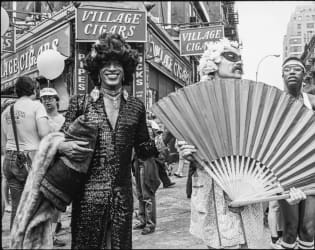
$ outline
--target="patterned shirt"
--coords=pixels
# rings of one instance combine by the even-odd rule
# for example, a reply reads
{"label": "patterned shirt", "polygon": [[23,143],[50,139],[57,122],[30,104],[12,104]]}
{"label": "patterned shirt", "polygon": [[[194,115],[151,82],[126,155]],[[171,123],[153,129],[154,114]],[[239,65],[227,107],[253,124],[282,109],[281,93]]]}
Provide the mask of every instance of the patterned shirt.
{"label": "patterned shirt", "polygon": [[99,125],[98,139],[96,143],[94,156],[88,174],[88,179],[86,184],[86,188],[98,189],[103,190],[105,184],[111,187],[124,186],[129,184],[131,180],[131,160],[132,148],[134,147],[139,158],[145,159],[158,153],[153,140],[150,139],[146,122],[146,114],[144,105],[140,100],[134,97],[130,96],[121,95],[121,103],[115,128],[112,128],[107,116],[103,100],[103,95],[101,92],[98,101],[93,102],[92,98],[89,95],[85,104],[86,95],[78,95],[71,98],[68,110],[65,116],[65,122],[61,130],[66,130],[73,121],[80,115],[84,113],[88,118],[96,121]]}

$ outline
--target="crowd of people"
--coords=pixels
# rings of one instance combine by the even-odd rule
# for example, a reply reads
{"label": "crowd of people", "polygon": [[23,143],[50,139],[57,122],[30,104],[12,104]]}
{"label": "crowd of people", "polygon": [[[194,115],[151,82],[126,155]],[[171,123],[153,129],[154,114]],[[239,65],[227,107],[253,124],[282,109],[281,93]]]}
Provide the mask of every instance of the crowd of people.
{"label": "crowd of people", "polygon": [[[229,198],[201,166],[194,161],[192,155],[198,149],[186,142],[178,140],[162,125],[154,115],[145,110],[144,104],[138,99],[128,94],[124,87],[131,84],[138,61],[138,52],[129,46],[119,34],[102,33],[85,59],[84,65],[95,87],[89,94],[71,96],[68,109],[64,116],[58,113],[59,96],[55,88],[43,88],[40,92],[40,102],[34,101],[36,97],[35,84],[31,78],[25,76],[19,77],[15,85],[18,99],[5,108],[1,116],[1,147],[4,158],[2,166],[2,216],[5,211],[11,211],[10,230],[15,222],[11,241],[16,245],[34,239],[35,230],[27,234],[21,239],[15,236],[20,226],[15,218],[21,200],[28,202],[24,187],[30,172],[35,176],[38,170],[28,169],[26,163],[20,168],[15,162],[20,151],[33,162],[38,162],[40,141],[50,133],[61,133],[66,136],[74,129],[74,124],[79,121],[92,126],[97,129],[95,146],[89,148],[88,140],[64,140],[58,143],[56,152],[53,152],[55,159],[62,159],[71,169],[68,178],[78,183],[78,188],[68,200],[72,201],[71,230],[71,249],[132,249],[132,229],[141,230],[142,235],[154,233],[157,224],[156,205],[156,193],[161,183],[165,189],[177,185],[169,178],[185,178],[184,168],[187,172],[186,194],[191,200],[191,216],[190,233],[203,240],[207,248],[257,248],[263,231],[264,208],[261,203],[238,208],[229,207]],[[289,248],[314,249],[315,221],[315,196],[306,196],[302,190],[292,188],[288,199],[270,202],[268,206],[268,222],[271,234],[271,246],[276,249]],[[241,79],[243,72],[242,59],[238,45],[224,39],[217,43],[209,46],[201,58],[199,66],[200,81],[210,81],[222,78]],[[302,84],[305,68],[300,58],[290,57],[283,62],[282,71],[285,91],[312,109],[312,104],[306,94],[302,92]],[[35,242],[34,246],[40,248],[66,245],[55,236],[61,226],[60,217],[61,211],[54,207],[50,212],[49,240]],[[82,171],[75,167],[73,163],[85,162],[90,159]],[[133,226],[134,207],[138,207],[136,215],[137,223]],[[169,171],[173,162],[178,162],[178,169]],[[51,160],[49,168],[56,168],[57,160]],[[36,210],[18,216],[30,216],[30,221]],[[66,182],[59,187],[67,188]],[[15,110],[12,116],[12,106]],[[15,133],[13,123],[17,128]],[[56,178],[59,174],[53,172]]]}

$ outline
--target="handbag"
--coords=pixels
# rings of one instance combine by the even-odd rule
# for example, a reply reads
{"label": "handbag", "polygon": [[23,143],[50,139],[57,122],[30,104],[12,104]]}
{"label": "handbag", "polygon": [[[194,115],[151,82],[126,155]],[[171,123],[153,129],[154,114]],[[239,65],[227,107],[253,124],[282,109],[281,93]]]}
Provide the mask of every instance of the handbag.
{"label": "handbag", "polygon": [[19,145],[18,141],[16,123],[14,113],[14,103],[10,108],[10,109],[12,124],[14,135],[16,146],[17,151],[16,164],[17,167],[21,168],[25,167],[28,172],[31,168],[32,162],[30,156],[26,153],[20,151],[19,149]]}

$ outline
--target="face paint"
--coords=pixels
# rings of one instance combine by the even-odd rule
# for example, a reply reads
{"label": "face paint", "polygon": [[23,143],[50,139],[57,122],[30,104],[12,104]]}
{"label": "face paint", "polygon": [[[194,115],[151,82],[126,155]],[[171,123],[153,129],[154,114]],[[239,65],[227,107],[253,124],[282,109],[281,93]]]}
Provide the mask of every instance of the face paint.
{"label": "face paint", "polygon": [[221,61],[218,65],[218,69],[217,73],[219,77],[224,78],[230,78],[239,79],[242,77],[243,71],[243,65],[241,56],[239,50],[231,47],[227,49],[221,53]]}
{"label": "face paint", "polygon": [[224,51],[226,52],[222,52],[221,55],[222,57],[231,62],[237,62],[242,60],[241,55],[235,53],[231,51]]}

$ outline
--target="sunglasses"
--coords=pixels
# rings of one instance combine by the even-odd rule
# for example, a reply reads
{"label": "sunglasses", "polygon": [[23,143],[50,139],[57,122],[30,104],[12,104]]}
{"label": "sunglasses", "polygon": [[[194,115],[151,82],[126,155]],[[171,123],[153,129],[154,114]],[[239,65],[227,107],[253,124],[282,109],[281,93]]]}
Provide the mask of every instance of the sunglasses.
{"label": "sunglasses", "polygon": [[287,66],[283,68],[283,72],[288,73],[289,71],[290,73],[293,68],[293,71],[299,73],[304,71],[302,67],[298,66]]}
{"label": "sunglasses", "polygon": [[235,53],[230,51],[225,51],[227,52],[223,52],[222,51],[221,56],[224,58],[229,61],[233,62],[237,62],[241,60],[242,60],[241,56]]}
{"label": "sunglasses", "polygon": [[56,98],[52,96],[44,96],[40,98],[44,101],[52,101]]}

